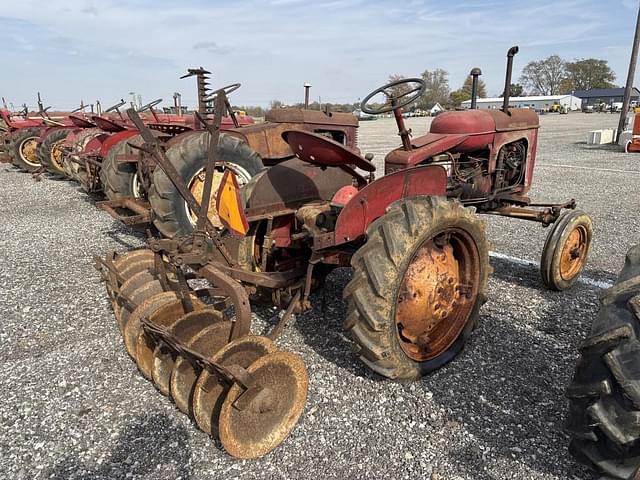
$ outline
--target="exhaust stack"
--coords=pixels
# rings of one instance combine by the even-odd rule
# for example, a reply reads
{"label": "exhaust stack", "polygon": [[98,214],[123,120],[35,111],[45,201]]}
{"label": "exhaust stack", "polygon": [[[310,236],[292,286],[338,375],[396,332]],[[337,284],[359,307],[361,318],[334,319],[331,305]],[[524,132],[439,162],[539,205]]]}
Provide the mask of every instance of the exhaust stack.
{"label": "exhaust stack", "polygon": [[312,85],[310,83],[306,82],[304,84],[305,97],[304,98],[304,109],[308,109],[309,108],[310,98],[310,89]]}
{"label": "exhaust stack", "polygon": [[471,70],[470,74],[472,77],[471,105],[470,108],[473,109],[477,109],[477,104],[478,82],[478,78],[482,73],[480,67],[475,67]]}
{"label": "exhaust stack", "polygon": [[503,96],[503,112],[508,113],[511,80],[512,74],[513,58],[519,51],[519,46],[513,46],[508,50],[507,55],[507,65],[505,82],[505,86]]}

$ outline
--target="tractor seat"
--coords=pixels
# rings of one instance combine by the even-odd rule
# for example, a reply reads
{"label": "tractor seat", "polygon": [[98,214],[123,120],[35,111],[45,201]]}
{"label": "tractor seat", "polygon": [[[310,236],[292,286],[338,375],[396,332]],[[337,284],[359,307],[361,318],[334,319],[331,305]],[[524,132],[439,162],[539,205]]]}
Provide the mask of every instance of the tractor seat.
{"label": "tractor seat", "polygon": [[301,160],[306,162],[324,167],[330,166],[335,167],[351,166],[353,165],[368,172],[372,172],[377,169],[370,161],[364,158],[337,142],[324,136],[311,132],[299,130],[287,130],[282,133],[283,139],[288,143],[295,156]]}

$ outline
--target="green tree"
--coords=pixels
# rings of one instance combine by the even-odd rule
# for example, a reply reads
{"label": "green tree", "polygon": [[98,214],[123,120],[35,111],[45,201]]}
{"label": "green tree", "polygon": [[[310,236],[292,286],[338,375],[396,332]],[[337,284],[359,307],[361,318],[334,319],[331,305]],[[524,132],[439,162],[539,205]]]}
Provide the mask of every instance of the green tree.
{"label": "green tree", "polygon": [[[513,84],[514,83],[510,84],[510,96],[513,97],[517,97],[524,96],[524,87],[520,84],[519,83]],[[500,98],[504,96],[504,92],[500,94]]]}
{"label": "green tree", "polygon": [[574,90],[587,90],[597,88],[612,88],[615,86],[612,82],[616,79],[616,76],[609,66],[606,60],[591,58],[586,59],[580,59],[566,64],[566,76],[562,84],[562,91],[568,93]]}
{"label": "green tree", "polygon": [[[409,91],[411,85],[407,83],[401,84],[390,88],[389,90],[393,96],[397,97],[401,96]],[[398,74],[394,74],[389,76],[388,83],[391,83],[404,80],[407,78],[402,75]]]}
{"label": "green tree", "polygon": [[[465,101],[471,99],[472,93],[472,86],[473,80],[471,76],[467,76],[461,88],[449,94],[448,104],[453,107],[458,107]],[[478,81],[478,87],[477,98],[486,98],[487,95],[485,82],[479,78]]]}
{"label": "green tree", "polygon": [[534,94],[545,95],[553,95],[559,93],[561,84],[566,75],[566,62],[556,54],[541,60],[529,62],[523,69],[520,82]]}
{"label": "green tree", "polygon": [[450,93],[449,100],[448,104],[453,107],[459,107],[463,101],[469,100],[471,97],[470,93],[459,89]]}
{"label": "green tree", "polygon": [[[472,76],[467,76],[465,80],[461,89],[460,90],[468,94],[469,97],[464,100],[471,98],[472,88]],[[487,95],[485,82],[480,78],[478,78],[478,98],[486,98]]]}
{"label": "green tree", "polygon": [[421,109],[425,110],[429,109],[437,103],[444,104],[448,104],[450,93],[448,77],[448,72],[443,69],[436,69],[432,71],[426,70],[421,75],[426,85],[424,94],[419,98],[416,106]]}

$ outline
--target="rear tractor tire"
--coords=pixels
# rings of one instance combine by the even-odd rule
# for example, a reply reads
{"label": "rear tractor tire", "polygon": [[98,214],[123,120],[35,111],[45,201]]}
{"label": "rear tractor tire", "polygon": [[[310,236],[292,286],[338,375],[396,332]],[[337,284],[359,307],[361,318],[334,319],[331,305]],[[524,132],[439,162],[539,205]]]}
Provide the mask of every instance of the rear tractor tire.
{"label": "rear tractor tire", "polygon": [[48,134],[39,144],[37,153],[39,162],[48,172],[59,175],[66,176],[63,164],[63,153],[61,146],[68,135],[71,131],[71,129],[56,129]]}
{"label": "rear tractor tire", "polygon": [[593,235],[592,219],[584,212],[577,210],[570,210],[560,217],[551,227],[544,245],[541,260],[541,273],[543,281],[549,289],[560,291],[568,289],[576,283],[586,263]]}
{"label": "rear tractor tire", "polygon": [[9,150],[9,154],[13,165],[27,172],[33,172],[37,170],[41,167],[37,154],[38,143],[41,132],[41,128],[26,128],[17,132],[12,139]]}
{"label": "rear tractor tire", "polygon": [[[153,181],[149,191],[149,199],[154,215],[153,223],[164,236],[171,238],[192,232],[195,227],[196,217],[171,181],[161,168],[155,168],[153,176]],[[204,169],[206,164],[209,132],[190,132],[166,151],[168,158],[176,169],[180,177],[193,194],[197,201],[201,200],[204,181]],[[234,136],[220,134],[217,152],[218,160],[225,162],[225,166],[235,174],[240,186],[245,184],[264,168],[261,157],[244,142]],[[215,172],[211,203],[209,210],[209,217],[214,226],[223,229],[216,212],[215,198],[217,187],[222,177],[222,171]]]}
{"label": "rear tractor tire", "polygon": [[477,323],[479,310],[485,299],[485,289],[491,268],[489,264],[489,247],[485,234],[485,226],[472,209],[463,207],[459,202],[441,197],[415,197],[399,201],[391,205],[386,214],[372,223],[367,230],[367,242],[352,256],[353,277],[343,293],[349,304],[345,325],[353,337],[361,360],[380,375],[395,379],[416,379],[438,368],[454,358],[462,349]]}
{"label": "rear tractor tire", "polygon": [[577,460],[609,478],[624,479],[640,477],[632,475],[640,471],[640,244],[627,253],[625,264],[614,286],[605,291],[601,298],[600,310],[593,324],[589,335],[580,347],[580,355],[572,382],[565,393],[570,402],[566,431],[571,437],[570,450]]}

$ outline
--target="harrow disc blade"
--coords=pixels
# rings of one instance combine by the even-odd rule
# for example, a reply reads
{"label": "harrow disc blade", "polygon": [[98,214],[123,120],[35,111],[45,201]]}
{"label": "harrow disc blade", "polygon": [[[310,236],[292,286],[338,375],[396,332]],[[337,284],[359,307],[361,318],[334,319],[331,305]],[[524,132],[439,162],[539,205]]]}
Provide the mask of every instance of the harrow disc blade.
{"label": "harrow disc blade", "polygon": [[[147,287],[143,290],[147,292],[153,282],[160,287],[160,283],[148,269],[135,274],[123,283],[118,294],[114,299],[112,303],[115,317],[119,328],[122,333],[123,330],[122,313],[127,312],[127,316],[132,312],[131,308],[138,305],[145,299],[134,299],[135,295],[141,287]],[[119,298],[126,298],[132,305],[120,305]],[[154,294],[160,292],[154,292]]]}
{"label": "harrow disc blade", "polygon": [[[200,373],[200,369],[192,364],[183,357],[179,356],[175,361],[171,376],[170,385],[170,389],[171,395],[177,407],[183,412],[190,415],[193,392],[194,387]],[[226,344],[229,340],[232,325],[231,322],[219,322],[205,328],[195,335],[186,346],[197,352],[204,357],[208,358],[212,356]]]}
{"label": "harrow disc blade", "polygon": [[143,301],[131,314],[124,325],[123,337],[125,346],[130,356],[137,362],[136,357],[136,351],[137,339],[143,329],[141,322],[142,318],[147,318],[156,311],[167,304],[175,301],[178,297],[174,291],[162,292],[152,296]]}
{"label": "harrow disc blade", "polygon": [[240,411],[236,403],[241,397],[243,390],[237,383],[232,386],[221,408],[219,423],[219,434],[222,445],[229,454],[238,458],[251,459],[263,456],[281,444],[295,426],[304,408],[308,387],[308,377],[305,365],[299,356],[289,352],[277,352],[263,356],[248,368],[248,372],[256,383],[265,389]]}
{"label": "harrow disc blade", "polygon": [[[154,360],[154,352],[157,345],[155,338],[141,329],[136,341],[136,352],[135,359],[140,370],[145,378],[152,380],[152,372]],[[166,328],[170,326],[186,313],[182,300],[177,297],[175,300],[167,303],[156,309],[146,317],[154,325]],[[191,298],[194,311],[204,308],[204,304],[195,297]]]}
{"label": "harrow disc blade", "polygon": [[[203,370],[197,380],[193,394],[192,406],[194,417],[200,429],[213,436],[218,436],[218,421],[221,407],[229,387],[225,382],[218,380],[217,376]],[[237,365],[243,368],[247,368],[257,360],[267,354],[277,352],[277,347],[269,338],[261,336],[246,336],[229,343],[214,355],[211,360],[224,366]]]}
{"label": "harrow disc blade", "polygon": [[[137,272],[144,270],[153,266],[154,262],[154,253],[149,249],[139,249],[137,250],[131,251],[118,256],[113,263],[115,270],[123,277],[125,281]],[[117,288],[116,279],[107,272],[106,287],[110,297],[113,297],[113,293]]]}
{"label": "harrow disc blade", "polygon": [[124,306],[120,308],[118,316],[116,318],[118,325],[123,336],[125,335],[127,325],[132,314],[138,306],[142,305],[145,301],[154,296],[163,292],[162,286],[157,278],[151,281],[146,283],[134,290],[128,298],[131,302],[131,306]]}
{"label": "harrow disc blade", "polygon": [[[209,308],[203,309],[185,314],[174,322],[169,328],[170,333],[177,337],[182,343],[186,345],[190,343],[195,335],[205,328],[211,325],[222,321],[223,317],[221,313],[216,310]],[[176,355],[174,351],[162,344],[155,347],[154,354],[152,372],[152,378],[154,383],[161,393],[168,396],[170,395],[170,381]]]}

